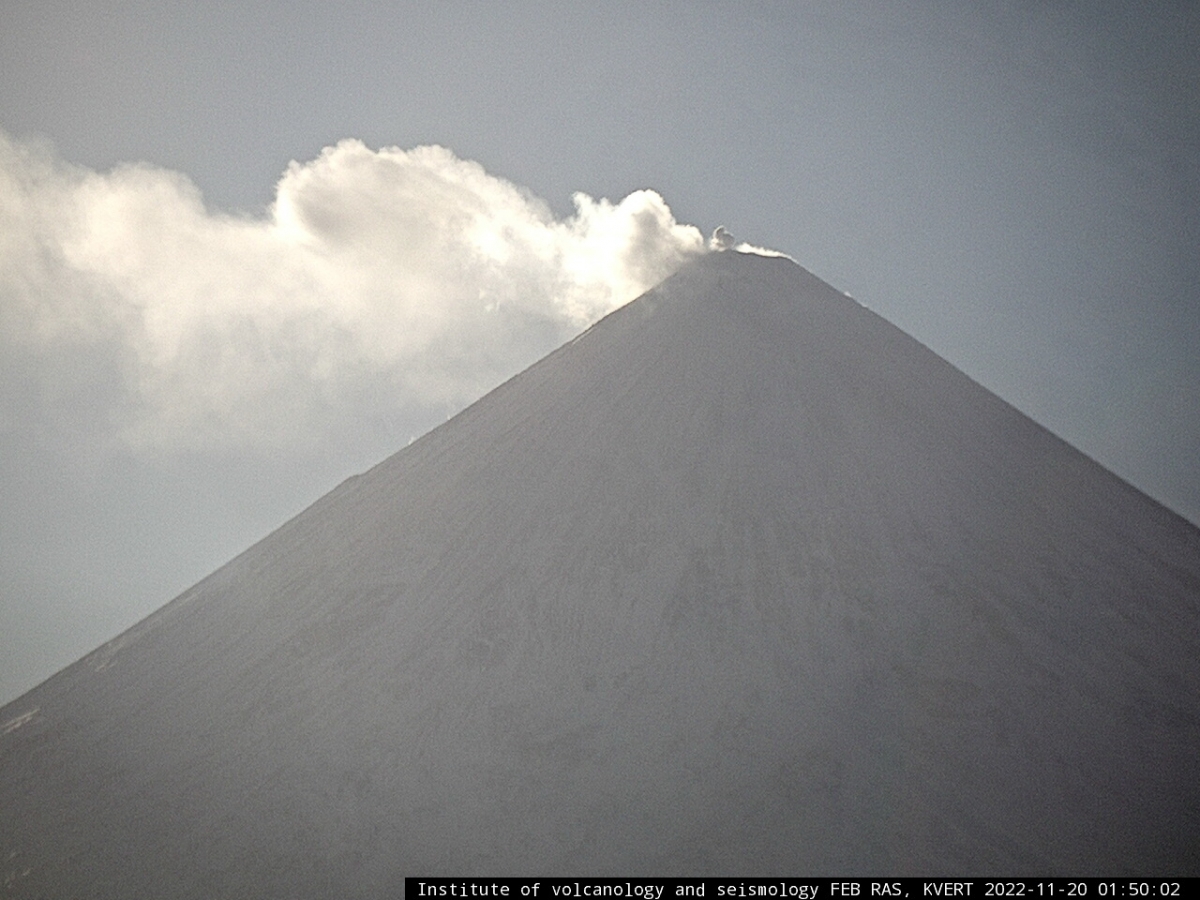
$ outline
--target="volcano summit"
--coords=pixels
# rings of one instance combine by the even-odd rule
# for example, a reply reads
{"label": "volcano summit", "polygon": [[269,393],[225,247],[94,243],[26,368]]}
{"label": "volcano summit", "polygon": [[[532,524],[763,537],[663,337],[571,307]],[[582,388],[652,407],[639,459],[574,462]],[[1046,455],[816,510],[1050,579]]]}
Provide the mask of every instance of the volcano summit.
{"label": "volcano summit", "polygon": [[1025,417],[897,329],[788,260],[728,252],[706,254],[401,452],[343,485],[152,616],[0,711],[0,865],[10,896],[169,897],[209,896],[378,897],[401,889],[403,875],[1200,874],[1200,532]]}

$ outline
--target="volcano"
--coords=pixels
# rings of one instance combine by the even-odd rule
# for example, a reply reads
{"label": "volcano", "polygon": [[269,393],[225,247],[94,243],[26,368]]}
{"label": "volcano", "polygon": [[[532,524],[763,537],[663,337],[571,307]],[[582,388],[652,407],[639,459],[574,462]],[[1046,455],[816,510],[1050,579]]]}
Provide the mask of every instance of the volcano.
{"label": "volcano", "polygon": [[399,893],[404,875],[560,875],[1200,874],[1200,531],[1045,430],[893,326],[793,263],[734,251],[708,253],[375,468],[351,479],[140,624],[0,710],[0,864],[6,896],[366,898]]}

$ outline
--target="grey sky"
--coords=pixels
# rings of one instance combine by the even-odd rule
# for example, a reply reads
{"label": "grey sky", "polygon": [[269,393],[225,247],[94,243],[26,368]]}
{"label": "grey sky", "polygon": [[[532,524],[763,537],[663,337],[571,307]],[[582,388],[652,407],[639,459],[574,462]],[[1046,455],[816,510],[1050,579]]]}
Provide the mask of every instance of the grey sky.
{"label": "grey sky", "polygon": [[[678,221],[777,248],[900,326],[1046,426],[1193,521],[1200,521],[1200,112],[1200,7],[1193,3],[913,3],[840,1],[778,4],[354,4],[10,3],[0,7],[0,129],[12,139],[45,138],[64,163],[100,171],[141,160],[192,179],[210,211],[262,217],[290,160],[308,163],[343,138],[358,138],[370,148],[440,144],[543,199],[560,218],[571,215],[573,191],[617,201],[641,187],[659,192]],[[63,439],[50,415],[29,417],[51,382],[10,360],[0,403],[0,701],[15,695],[166,601],[343,478],[365,467],[444,417],[448,409],[408,408],[289,452],[231,446],[86,453],[85,408]],[[37,359],[70,370],[70,356]]]}

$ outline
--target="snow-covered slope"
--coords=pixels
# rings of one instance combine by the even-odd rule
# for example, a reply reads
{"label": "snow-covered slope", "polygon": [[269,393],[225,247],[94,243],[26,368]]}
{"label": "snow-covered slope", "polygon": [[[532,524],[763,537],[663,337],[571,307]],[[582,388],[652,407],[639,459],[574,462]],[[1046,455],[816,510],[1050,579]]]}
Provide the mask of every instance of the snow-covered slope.
{"label": "snow-covered slope", "polygon": [[342,486],[143,623],[0,711],[0,866],[11,895],[379,897],[398,889],[404,874],[818,874],[929,873],[1200,874],[1200,532],[1021,415],[893,327],[789,261],[725,252],[703,257],[395,456]]}

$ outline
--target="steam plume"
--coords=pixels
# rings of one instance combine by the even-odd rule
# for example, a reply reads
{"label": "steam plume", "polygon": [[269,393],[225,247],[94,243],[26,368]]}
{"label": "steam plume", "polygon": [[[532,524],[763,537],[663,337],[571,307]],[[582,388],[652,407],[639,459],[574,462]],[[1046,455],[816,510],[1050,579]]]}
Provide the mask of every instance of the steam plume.
{"label": "steam plume", "polygon": [[369,149],[357,140],[344,140],[308,162],[292,162],[278,183],[274,203],[262,217],[241,217],[207,210],[198,189],[185,175],[144,164],[129,164],[101,173],[65,163],[47,147],[0,136],[0,364],[10,385],[0,427],[55,427],[129,449],[271,446],[316,439],[358,417],[461,405],[673,272],[685,259],[706,249],[699,230],[676,222],[660,195],[635,191],[616,204],[577,193],[574,215],[558,220],[543,201],[442,147]]}

